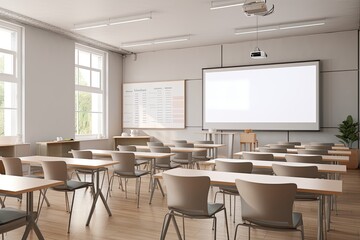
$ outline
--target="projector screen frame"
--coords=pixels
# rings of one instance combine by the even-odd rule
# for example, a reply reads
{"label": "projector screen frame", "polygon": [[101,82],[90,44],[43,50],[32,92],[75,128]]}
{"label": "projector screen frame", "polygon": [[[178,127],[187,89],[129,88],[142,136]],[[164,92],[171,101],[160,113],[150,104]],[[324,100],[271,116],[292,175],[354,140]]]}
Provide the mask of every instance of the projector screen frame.
{"label": "projector screen frame", "polygon": [[[320,77],[320,60],[309,60],[307,61],[300,61],[284,62],[270,63],[250,65],[243,65],[220,67],[202,68],[202,73],[202,129],[234,130],[239,130],[250,129],[260,131],[307,131],[305,132],[314,131],[312,132],[320,131],[320,96],[321,92]],[[277,123],[252,123],[248,122],[244,123],[237,123],[233,122],[229,124],[228,122],[224,122],[212,123],[206,122],[205,116],[206,116],[205,100],[206,96],[205,88],[206,82],[205,75],[206,71],[213,71],[220,70],[231,71],[231,69],[244,69],[269,68],[274,68],[278,67],[287,66],[302,66],[315,65],[317,70],[316,73],[316,123],[310,123],[308,125],[301,122],[302,126],[297,123],[287,123],[283,122]]]}

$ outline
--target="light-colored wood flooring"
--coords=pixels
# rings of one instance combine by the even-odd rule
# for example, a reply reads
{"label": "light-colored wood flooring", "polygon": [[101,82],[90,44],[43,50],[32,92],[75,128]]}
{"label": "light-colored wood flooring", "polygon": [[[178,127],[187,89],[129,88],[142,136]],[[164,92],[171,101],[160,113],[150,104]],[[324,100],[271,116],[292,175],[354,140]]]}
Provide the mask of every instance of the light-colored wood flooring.
{"label": "light-colored wood flooring", "polygon": [[[93,239],[111,240],[116,239],[159,239],[164,215],[167,211],[166,199],[161,196],[159,189],[155,192],[153,203],[149,205],[149,196],[148,187],[149,177],[144,177],[142,183],[140,208],[136,208],[136,196],[134,192],[135,180],[128,180],[128,196],[126,200],[124,192],[117,188],[117,182],[115,182],[112,196],[108,201],[113,216],[108,216],[102,202],[98,203],[89,227],[85,226],[92,200],[90,191],[79,190],[76,194],[73,217],[71,225],[71,233],[67,235],[68,214],[65,210],[64,194],[50,190],[47,194],[51,207],[44,206],[38,224],[45,238],[50,240],[54,239],[74,239],[78,240]],[[343,182],[343,194],[338,197],[338,215],[332,214],[331,230],[326,234],[329,240],[345,239],[350,240],[360,240],[360,170],[351,170],[342,176]],[[294,210],[303,213],[305,232],[305,239],[316,239],[317,227],[317,202],[295,202]],[[186,239],[213,239],[212,220],[185,220],[186,234]],[[299,232],[278,232],[259,230],[251,230],[251,239],[274,239],[301,239]],[[218,230],[217,239],[226,239],[223,213],[218,213]],[[5,234],[5,239],[21,239],[24,229],[22,228]],[[25,201],[21,203],[14,199],[9,198],[5,201],[7,206],[25,209]],[[233,223],[233,216],[229,217],[229,202],[227,198],[227,202],[230,239],[233,239],[236,224]],[[247,239],[247,228],[240,226],[237,239]],[[171,225],[166,239],[177,239],[173,226]],[[217,188],[210,189],[209,200],[212,200]],[[28,239],[37,239],[33,231]],[[237,213],[235,223],[241,219]],[[178,223],[181,230],[182,222],[179,218]],[[222,201],[220,194],[217,200]],[[237,201],[237,206],[241,205]]]}

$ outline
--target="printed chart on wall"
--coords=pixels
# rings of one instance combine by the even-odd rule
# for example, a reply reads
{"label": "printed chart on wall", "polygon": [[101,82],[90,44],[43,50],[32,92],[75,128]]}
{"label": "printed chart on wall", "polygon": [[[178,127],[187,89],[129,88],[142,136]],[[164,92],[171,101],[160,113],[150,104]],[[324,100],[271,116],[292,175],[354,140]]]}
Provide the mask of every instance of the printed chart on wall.
{"label": "printed chart on wall", "polygon": [[127,83],[123,85],[123,128],[185,128],[185,81],[167,81],[165,82],[133,83]]}

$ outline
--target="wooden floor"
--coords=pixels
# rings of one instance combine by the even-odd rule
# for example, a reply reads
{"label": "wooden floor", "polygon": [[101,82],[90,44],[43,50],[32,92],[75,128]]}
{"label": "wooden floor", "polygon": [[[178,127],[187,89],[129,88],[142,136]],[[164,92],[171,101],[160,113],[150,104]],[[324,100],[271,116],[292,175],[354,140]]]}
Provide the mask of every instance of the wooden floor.
{"label": "wooden floor", "polygon": [[[140,208],[136,208],[136,197],[134,193],[135,180],[129,180],[128,187],[128,196],[127,200],[124,193],[114,185],[113,195],[108,201],[113,216],[108,216],[104,207],[99,201],[89,227],[85,226],[91,204],[91,196],[90,191],[81,190],[77,192],[75,202],[70,234],[67,234],[68,215],[65,210],[64,194],[49,190],[47,195],[51,203],[51,207],[44,207],[39,220],[38,224],[45,238],[50,240],[55,239],[100,239],[104,240],[117,239],[159,239],[163,218],[167,211],[166,199],[156,190],[152,205],[148,204],[150,195],[148,189],[149,177],[145,177],[142,182]],[[360,170],[352,170],[342,176],[344,192],[338,198],[338,216],[333,211],[331,229],[327,235],[328,239],[333,240],[337,239],[360,240]],[[317,202],[296,202],[294,210],[303,213],[305,229],[305,239],[316,239],[317,221]],[[186,220],[186,239],[213,239],[213,234],[211,220]],[[301,239],[299,232],[276,232],[260,230],[251,230],[251,239],[287,239]],[[219,213],[217,239],[226,239],[223,213]],[[6,234],[4,239],[21,239],[24,228]],[[25,208],[25,201],[21,203],[14,199],[8,198],[6,202],[7,207],[18,207]],[[233,223],[233,215],[229,218],[230,239],[233,239],[236,224]],[[247,239],[247,229],[241,226],[236,239]],[[178,239],[171,224],[167,239]],[[213,198],[216,188],[212,188],[210,192],[209,200]],[[32,232],[29,239],[37,239],[36,235]],[[240,220],[239,214],[236,215],[236,223]],[[179,218],[178,223],[181,229],[182,224]],[[220,195],[217,201],[222,201]],[[229,208],[229,200],[226,207]]]}

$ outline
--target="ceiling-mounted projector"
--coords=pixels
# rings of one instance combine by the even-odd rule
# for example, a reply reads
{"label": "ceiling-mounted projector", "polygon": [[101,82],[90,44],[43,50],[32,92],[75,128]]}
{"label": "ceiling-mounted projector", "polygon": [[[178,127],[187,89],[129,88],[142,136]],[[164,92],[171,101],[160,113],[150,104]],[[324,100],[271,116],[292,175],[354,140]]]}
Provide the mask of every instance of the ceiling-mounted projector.
{"label": "ceiling-mounted projector", "polygon": [[274,7],[273,3],[272,5],[268,10],[268,7],[266,3],[266,0],[246,0],[243,5],[242,7],[244,12],[247,16],[265,16],[270,14],[274,11]]}
{"label": "ceiling-mounted projector", "polygon": [[256,47],[254,51],[250,52],[250,57],[254,59],[263,59],[267,57],[267,56],[266,52],[265,52],[261,50],[257,47]]}

